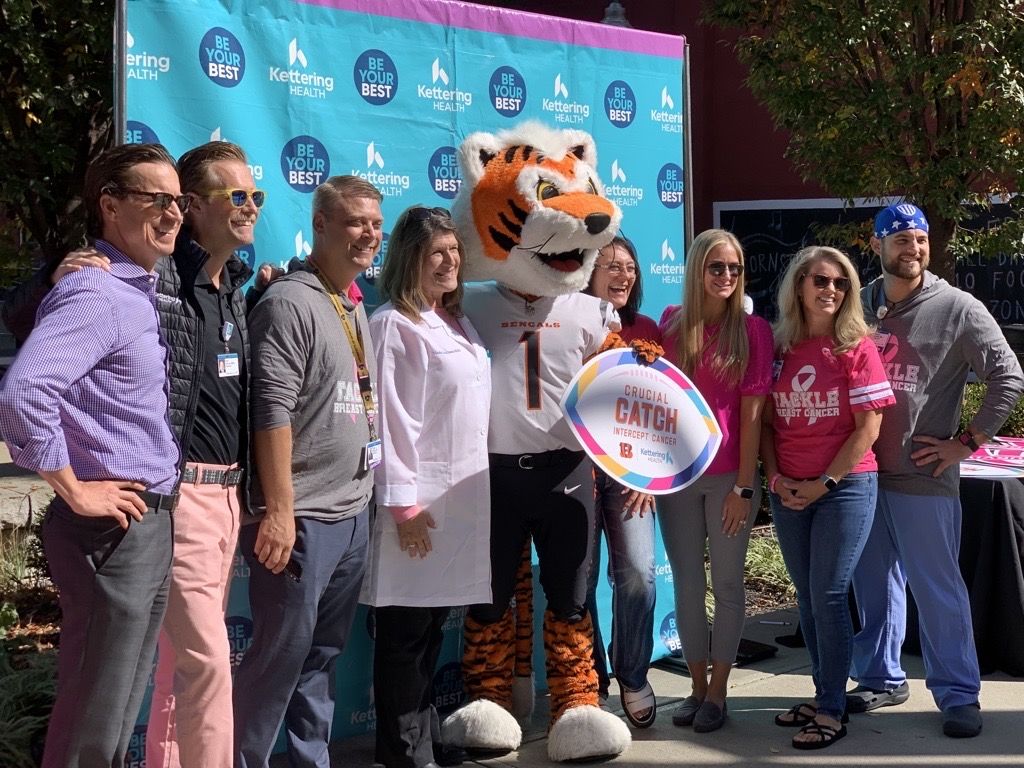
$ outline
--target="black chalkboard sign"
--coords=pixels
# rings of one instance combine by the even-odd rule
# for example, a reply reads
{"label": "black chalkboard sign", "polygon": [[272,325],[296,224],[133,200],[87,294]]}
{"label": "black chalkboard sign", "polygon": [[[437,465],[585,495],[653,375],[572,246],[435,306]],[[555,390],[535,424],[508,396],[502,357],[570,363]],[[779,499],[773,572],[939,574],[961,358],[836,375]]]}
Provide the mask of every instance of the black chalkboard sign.
{"label": "black chalkboard sign", "polygon": [[[737,235],[745,251],[747,291],[754,301],[756,313],[770,320],[775,320],[777,287],[791,256],[803,247],[816,243],[815,227],[872,220],[880,206],[849,208],[773,208],[720,211],[720,227]],[[957,263],[956,284],[983,302],[1000,325],[1024,324],[1024,257],[1002,254],[990,259],[973,256]],[[874,279],[880,272],[878,260],[871,252],[863,254],[848,251],[858,267],[862,282]],[[1007,205],[994,205],[991,211],[968,224],[973,229],[1009,215]]]}

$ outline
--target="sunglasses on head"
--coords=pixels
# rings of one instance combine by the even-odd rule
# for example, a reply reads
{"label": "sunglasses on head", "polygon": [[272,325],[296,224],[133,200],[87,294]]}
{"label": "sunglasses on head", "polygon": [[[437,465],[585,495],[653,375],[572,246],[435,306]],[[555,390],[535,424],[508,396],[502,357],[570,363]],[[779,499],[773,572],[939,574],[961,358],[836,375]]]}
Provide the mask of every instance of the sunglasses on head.
{"label": "sunglasses on head", "polygon": [[832,284],[837,291],[846,293],[850,287],[851,283],[850,279],[845,277],[832,277],[820,274],[811,275],[814,287],[818,289],[823,289]]}
{"label": "sunglasses on head", "polygon": [[440,207],[426,208],[428,207],[419,206],[408,209],[408,218],[414,221],[424,221],[428,219],[432,216],[435,216],[446,219],[450,219],[450,213],[447,209]]}
{"label": "sunglasses on head", "polygon": [[737,277],[743,274],[744,268],[743,264],[736,263],[728,264],[716,261],[706,264],[706,269],[713,277],[722,277],[727,271],[731,277]]}
{"label": "sunglasses on head", "polygon": [[111,195],[115,197],[136,196],[149,199],[152,205],[162,212],[170,208],[171,204],[176,204],[180,212],[184,213],[189,209],[191,202],[191,197],[187,195],[175,195],[165,192],[150,192],[133,188],[105,187],[101,193]]}
{"label": "sunglasses on head", "polygon": [[229,198],[233,207],[240,208],[244,206],[250,198],[256,208],[260,208],[264,205],[266,198],[266,192],[262,190],[256,189],[249,191],[242,189],[215,189],[203,193],[203,196]]}

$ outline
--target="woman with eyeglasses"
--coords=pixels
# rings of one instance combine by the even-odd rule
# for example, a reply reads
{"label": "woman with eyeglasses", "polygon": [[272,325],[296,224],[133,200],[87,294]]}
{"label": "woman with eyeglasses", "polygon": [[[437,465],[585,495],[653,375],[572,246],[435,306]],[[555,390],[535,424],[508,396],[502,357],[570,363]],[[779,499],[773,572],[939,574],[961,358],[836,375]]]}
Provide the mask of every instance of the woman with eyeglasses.
{"label": "woman with eyeglasses", "polygon": [[[667,357],[690,377],[713,411],[724,436],[717,454],[703,476],[685,489],[660,499],[658,515],[674,582],[677,627],[692,682],[692,692],[673,713],[673,724],[708,733],[722,727],[727,715],[726,699],[729,675],[736,656],[745,617],[744,564],[751,524],[756,516],[760,499],[760,481],[756,470],[762,411],[771,383],[772,337],[767,321],[744,312],[744,259],[741,245],[732,234],[718,228],[699,233],[688,251],[682,307],[668,307],[661,320]],[[714,613],[710,642],[705,600],[705,549],[709,553]]]}
{"label": "woman with eyeglasses", "polygon": [[[599,680],[599,692],[602,702],[608,698],[609,676],[604,642],[597,618],[596,592],[600,571],[600,535],[602,530],[607,538],[609,558],[608,575],[613,588],[612,638],[610,648],[612,667],[619,682],[621,703],[628,720],[638,729],[653,725],[656,715],[656,699],[646,676],[653,650],[653,629],[655,598],[654,520],[653,497],[624,488],[595,466],[596,497],[595,505],[598,533],[595,537],[588,586],[587,607],[594,621],[593,659]],[[640,338],[661,344],[661,334],[656,322],[638,311],[642,298],[642,280],[635,245],[619,234],[611,243],[600,250],[586,293],[608,301],[618,312],[622,327],[620,335],[626,343]]]}
{"label": "woman with eyeglasses", "polygon": [[807,750],[827,747],[846,735],[845,689],[851,663],[852,629],[847,597],[852,575],[872,525],[877,487],[877,465],[871,447],[878,435],[883,409],[896,403],[880,358],[863,316],[857,271],[844,253],[829,247],[808,247],[791,259],[778,293],[779,318],[775,326],[776,357],[772,399],[765,413],[761,447],[776,531],[787,569],[796,588],[801,627],[811,659],[814,697],[775,717],[778,726],[801,728],[791,741],[795,748]]}
{"label": "woman with eyeglasses", "polygon": [[424,768],[436,763],[453,764],[443,756],[437,714],[432,703],[432,679],[442,640],[442,628],[453,606],[490,602],[489,489],[487,438],[490,396],[490,363],[484,345],[462,310],[461,242],[447,210],[417,206],[402,212],[392,232],[378,287],[387,301],[371,315],[370,330],[377,361],[382,461],[375,471],[376,512],[361,601],[375,607],[374,693],[377,714],[376,760],[388,768]]}

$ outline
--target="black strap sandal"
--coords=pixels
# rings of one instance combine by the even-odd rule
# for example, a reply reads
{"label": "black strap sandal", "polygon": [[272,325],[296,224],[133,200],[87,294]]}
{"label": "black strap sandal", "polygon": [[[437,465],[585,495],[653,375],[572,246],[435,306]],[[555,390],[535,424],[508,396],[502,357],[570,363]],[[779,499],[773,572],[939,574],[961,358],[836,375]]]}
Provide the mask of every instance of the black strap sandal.
{"label": "black strap sandal", "polygon": [[822,749],[830,746],[847,734],[846,726],[842,725],[837,729],[831,726],[816,722],[812,722],[802,727],[799,734],[810,734],[818,737],[817,741],[798,741],[794,738],[792,742],[793,747],[799,750],[813,750]]}
{"label": "black strap sandal", "polygon": [[817,708],[811,704],[805,703],[801,703],[792,707],[784,713],[775,716],[774,721],[777,726],[784,727],[796,727],[801,728],[812,722],[817,714]]}

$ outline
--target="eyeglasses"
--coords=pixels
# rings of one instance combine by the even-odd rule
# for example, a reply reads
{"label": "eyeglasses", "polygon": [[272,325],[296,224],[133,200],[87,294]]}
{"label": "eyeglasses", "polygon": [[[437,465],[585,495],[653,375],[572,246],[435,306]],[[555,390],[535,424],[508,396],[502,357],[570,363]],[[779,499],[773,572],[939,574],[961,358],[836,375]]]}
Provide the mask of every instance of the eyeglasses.
{"label": "eyeglasses", "polygon": [[260,208],[264,205],[266,198],[266,193],[264,190],[256,189],[249,191],[242,189],[216,189],[201,193],[196,193],[208,197],[216,197],[229,198],[234,207],[239,208],[244,207],[250,198],[256,208]]}
{"label": "eyeglasses", "polygon": [[608,264],[601,264],[595,263],[596,268],[607,270],[610,275],[615,276],[620,276],[624,274],[630,276],[635,276],[637,272],[636,266],[632,263],[624,265],[617,262],[613,262]]}
{"label": "eyeglasses", "polygon": [[738,277],[744,273],[744,265],[737,263],[728,264],[716,261],[706,264],[705,268],[713,277],[722,277],[727,271],[731,277]]}
{"label": "eyeglasses", "polygon": [[850,279],[845,277],[832,277],[820,274],[814,274],[809,276],[811,277],[815,288],[820,289],[827,288],[830,284],[834,285],[835,290],[844,293],[849,290],[851,283]]}
{"label": "eyeglasses", "polygon": [[450,219],[450,213],[447,209],[440,207],[435,207],[429,208],[421,206],[417,206],[409,209],[407,213],[408,218],[413,221],[424,221],[428,219],[432,216],[435,216],[446,219]]}
{"label": "eyeglasses", "polygon": [[107,194],[117,197],[132,195],[148,198],[152,204],[161,212],[166,211],[172,204],[176,204],[181,213],[185,213],[190,208],[191,200],[190,195],[175,195],[165,192],[150,192],[133,188],[104,187],[100,194]]}

